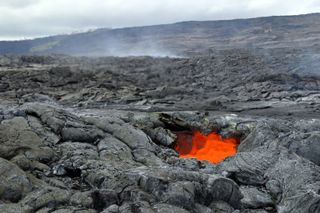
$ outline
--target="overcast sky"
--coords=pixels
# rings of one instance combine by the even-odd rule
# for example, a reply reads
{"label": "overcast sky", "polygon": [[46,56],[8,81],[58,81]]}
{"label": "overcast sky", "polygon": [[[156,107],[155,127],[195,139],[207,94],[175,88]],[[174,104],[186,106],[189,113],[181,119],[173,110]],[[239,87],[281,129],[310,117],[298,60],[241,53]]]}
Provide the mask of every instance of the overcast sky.
{"label": "overcast sky", "polygon": [[182,21],[197,20],[215,20],[254,17],[276,15],[293,15],[320,12],[320,0],[0,0],[0,40],[11,40],[75,32],[104,27],[112,28],[170,23]]}

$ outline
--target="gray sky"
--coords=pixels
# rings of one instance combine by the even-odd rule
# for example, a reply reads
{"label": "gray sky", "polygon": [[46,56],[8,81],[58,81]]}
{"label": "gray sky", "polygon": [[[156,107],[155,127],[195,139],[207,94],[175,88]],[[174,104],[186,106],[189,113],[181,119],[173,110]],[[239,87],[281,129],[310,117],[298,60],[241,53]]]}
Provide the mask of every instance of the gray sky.
{"label": "gray sky", "polygon": [[320,12],[320,0],[125,0],[20,0],[0,0],[0,40],[11,40],[75,32],[104,27],[112,28],[170,23],[182,21],[197,20],[212,20],[242,18],[276,15],[293,15]]}

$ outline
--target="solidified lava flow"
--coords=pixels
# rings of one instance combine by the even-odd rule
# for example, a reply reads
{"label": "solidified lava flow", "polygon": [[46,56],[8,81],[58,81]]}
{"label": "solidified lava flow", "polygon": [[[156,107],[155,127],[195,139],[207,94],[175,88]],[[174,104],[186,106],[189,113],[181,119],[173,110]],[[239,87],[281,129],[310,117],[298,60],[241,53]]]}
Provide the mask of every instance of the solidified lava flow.
{"label": "solidified lava flow", "polygon": [[179,157],[184,158],[196,158],[199,160],[205,160],[209,161],[213,163],[218,163],[227,157],[236,154],[239,141],[237,138],[222,138],[218,133],[212,132],[206,135],[202,134],[200,131],[196,131],[192,134],[187,132],[180,132],[176,133],[177,135],[177,140],[174,149],[179,153]]}

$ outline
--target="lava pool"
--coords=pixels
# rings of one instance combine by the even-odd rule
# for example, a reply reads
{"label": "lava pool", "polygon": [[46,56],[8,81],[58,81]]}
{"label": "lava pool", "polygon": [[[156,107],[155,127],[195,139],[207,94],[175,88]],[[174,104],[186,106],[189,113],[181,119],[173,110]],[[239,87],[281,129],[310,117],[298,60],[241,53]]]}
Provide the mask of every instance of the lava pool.
{"label": "lava pool", "polygon": [[198,130],[192,133],[190,132],[176,132],[177,138],[174,148],[179,154],[179,157],[184,158],[195,158],[199,160],[206,160],[212,163],[218,163],[223,160],[229,156],[235,155],[237,151],[237,147],[239,143],[239,139],[234,137],[226,138],[222,138],[218,133],[214,132],[207,134],[203,134]]}

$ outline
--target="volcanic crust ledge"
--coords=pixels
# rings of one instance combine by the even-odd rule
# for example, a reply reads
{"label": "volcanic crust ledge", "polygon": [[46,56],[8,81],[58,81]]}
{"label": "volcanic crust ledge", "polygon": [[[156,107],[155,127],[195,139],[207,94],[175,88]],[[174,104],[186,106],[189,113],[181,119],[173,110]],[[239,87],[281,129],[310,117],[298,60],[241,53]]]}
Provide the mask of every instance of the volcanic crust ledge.
{"label": "volcanic crust ledge", "polygon": [[[1,107],[0,115],[0,212],[160,212],[234,212],[239,209],[243,212],[320,212],[320,167],[318,139],[320,138],[320,119],[301,119],[291,120],[267,118],[255,118],[230,114],[224,114],[189,112],[145,112],[110,110],[81,110],[62,107],[58,105],[34,102],[15,107]],[[179,158],[177,153],[171,148],[174,141],[172,128],[189,129],[199,129],[204,132],[213,130],[218,131],[223,135],[236,135],[242,139],[236,155],[228,158],[219,164],[212,164],[208,162]]]}

